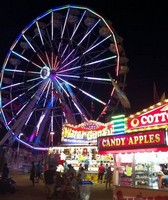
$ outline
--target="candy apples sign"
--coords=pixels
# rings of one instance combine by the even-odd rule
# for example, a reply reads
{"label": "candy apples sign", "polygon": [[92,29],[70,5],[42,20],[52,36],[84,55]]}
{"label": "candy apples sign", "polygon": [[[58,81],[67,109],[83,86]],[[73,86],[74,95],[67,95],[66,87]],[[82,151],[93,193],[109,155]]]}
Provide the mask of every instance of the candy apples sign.
{"label": "candy apples sign", "polygon": [[144,113],[144,112],[141,114],[137,116],[133,117],[130,116],[127,120],[127,130],[129,130],[139,128],[144,128],[152,126],[159,126],[168,124],[168,103],[160,106],[158,106],[158,107]]}
{"label": "candy apples sign", "polygon": [[99,150],[110,150],[129,149],[134,149],[146,147],[151,148],[151,147],[162,146],[166,146],[166,139],[165,131],[163,130],[159,130],[155,131],[148,131],[140,132],[132,134],[125,134],[115,135],[111,136],[103,137],[98,138],[98,146]]}

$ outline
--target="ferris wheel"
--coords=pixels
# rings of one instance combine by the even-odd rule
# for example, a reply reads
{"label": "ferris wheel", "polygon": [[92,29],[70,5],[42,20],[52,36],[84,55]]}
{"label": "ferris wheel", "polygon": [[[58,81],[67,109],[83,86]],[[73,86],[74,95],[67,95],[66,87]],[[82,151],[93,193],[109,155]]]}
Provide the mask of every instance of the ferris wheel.
{"label": "ferris wheel", "polygon": [[[128,60],[126,57],[122,44],[122,39],[115,32],[111,22],[89,8],[73,5],[66,5],[51,9],[34,19],[18,36],[12,45],[7,55],[2,67],[0,84],[0,112],[2,121],[7,129],[7,133],[0,143],[4,143],[11,138],[15,139],[31,147],[48,147],[50,145],[50,134],[53,134],[56,141],[61,133],[63,123],[67,123],[75,125],[90,120],[101,120],[104,113],[110,107],[115,107],[119,102],[115,95],[114,88],[108,74],[119,84],[121,91],[124,87],[128,70],[127,64]],[[24,138],[19,137],[21,133],[24,134]]]}

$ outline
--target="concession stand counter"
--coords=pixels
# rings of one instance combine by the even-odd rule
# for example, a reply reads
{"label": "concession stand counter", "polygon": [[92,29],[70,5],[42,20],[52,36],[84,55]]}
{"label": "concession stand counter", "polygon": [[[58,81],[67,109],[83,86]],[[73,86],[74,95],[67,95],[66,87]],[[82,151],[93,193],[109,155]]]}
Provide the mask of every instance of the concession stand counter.
{"label": "concession stand counter", "polygon": [[119,195],[126,199],[138,197],[156,199],[159,195],[168,199],[168,191],[166,188],[162,189],[158,189],[158,181],[157,174],[161,169],[166,173],[168,170],[168,104],[168,100],[163,101],[165,102],[160,102],[142,111],[130,116],[125,119],[125,123],[126,129],[125,133],[119,134],[115,134],[108,136],[98,137],[98,154],[113,154],[114,161],[113,192],[113,199],[117,199]]}

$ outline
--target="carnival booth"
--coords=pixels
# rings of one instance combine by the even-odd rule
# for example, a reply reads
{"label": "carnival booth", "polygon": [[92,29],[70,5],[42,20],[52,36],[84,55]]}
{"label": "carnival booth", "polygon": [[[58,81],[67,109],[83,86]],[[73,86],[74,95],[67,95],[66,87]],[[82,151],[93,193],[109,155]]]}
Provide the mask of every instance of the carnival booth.
{"label": "carnival booth", "polygon": [[[101,161],[111,164],[113,163],[113,157],[111,154],[103,155],[98,154],[97,143],[97,138],[101,136],[105,136],[110,135],[113,133],[113,122],[106,123],[96,122],[91,120],[89,121],[78,125],[64,124],[62,132],[62,136],[61,143],[59,146],[50,148],[49,153],[50,157],[54,157],[55,154],[59,155],[60,160],[58,164],[64,165],[63,164],[63,163],[70,164],[77,170],[79,169],[79,165],[82,164],[84,168],[86,163],[89,164],[87,171],[86,169],[87,176],[86,178],[91,181],[96,182],[97,181],[97,177],[98,167]],[[61,170],[61,166],[59,169]]]}
{"label": "carnival booth", "polygon": [[145,198],[150,197],[155,200],[157,196],[162,196],[168,199],[168,191],[166,188],[162,189],[158,189],[158,179],[157,174],[161,169],[166,174],[168,170],[168,104],[168,100],[163,101],[165,102],[160,102],[152,106],[126,118],[125,119],[125,126],[126,130],[124,134],[115,134],[108,136],[98,137],[98,154],[113,154],[114,160],[114,177],[113,181],[114,187],[114,199],[117,199],[117,194],[123,195],[125,199],[140,196]]}

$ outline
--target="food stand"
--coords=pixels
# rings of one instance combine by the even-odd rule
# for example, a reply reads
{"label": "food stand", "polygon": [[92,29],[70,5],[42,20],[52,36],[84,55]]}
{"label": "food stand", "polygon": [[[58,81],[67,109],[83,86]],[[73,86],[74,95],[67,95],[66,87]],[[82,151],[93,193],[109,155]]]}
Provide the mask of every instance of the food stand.
{"label": "food stand", "polygon": [[[168,100],[163,101],[165,102],[160,102],[142,111],[130,116],[125,119],[126,132],[123,134],[114,134],[110,136],[104,136],[98,138],[98,150],[99,154],[107,154],[112,153],[114,157],[114,178],[113,182],[114,186],[114,193],[113,199],[116,199],[118,194],[123,195],[126,199],[130,193],[133,197],[140,196],[140,193],[143,198],[150,197],[154,198],[157,196],[161,195],[165,197],[165,191],[168,192],[167,189],[159,190],[157,186],[157,180],[156,173],[161,170],[161,166],[165,166],[164,170],[167,170],[168,158],[167,152],[168,150],[168,130],[167,132],[168,124]],[[135,189],[136,193],[131,192]],[[150,194],[152,189],[152,195]]]}

